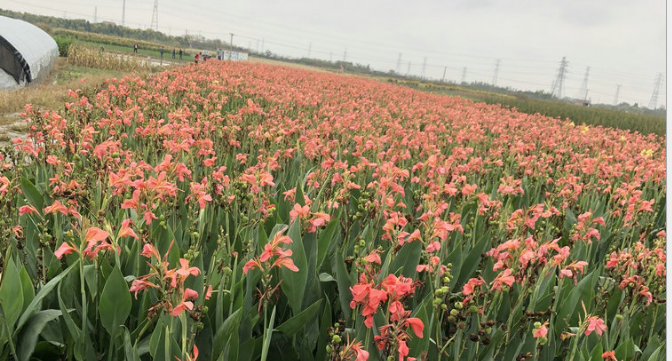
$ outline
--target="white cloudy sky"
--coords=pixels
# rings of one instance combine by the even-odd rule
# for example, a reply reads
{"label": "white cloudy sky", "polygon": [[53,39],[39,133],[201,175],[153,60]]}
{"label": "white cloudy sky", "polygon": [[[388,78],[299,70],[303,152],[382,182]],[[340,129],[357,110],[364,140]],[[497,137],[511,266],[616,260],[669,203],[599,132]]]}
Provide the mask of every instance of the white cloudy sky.
{"label": "white cloudy sky", "polygon": [[[550,91],[563,56],[569,63],[563,95],[578,96],[587,67],[591,69],[588,78],[588,96],[593,102],[613,103],[617,84],[622,84],[618,100],[647,106],[651,99],[657,74],[662,73],[658,106],[666,104],[666,0],[422,0],[416,1],[384,0],[345,0],[328,2],[311,0],[276,1],[159,0],[159,30],[174,35],[190,32],[229,41],[229,33],[234,32],[234,45],[269,50],[282,55],[298,57],[310,55],[317,58],[352,61],[381,70],[399,70],[413,74],[422,75],[423,63],[426,57],[425,77],[440,79],[446,68],[446,79],[460,81],[466,67],[466,81],[492,82],[497,58],[500,62],[497,84],[520,89]],[[122,0],[3,0],[2,8],[48,15],[93,20],[94,8],[98,7],[98,20],[121,22]],[[146,29],[151,23],[154,0],[126,0],[126,25]],[[398,69],[399,53],[402,63]]]}

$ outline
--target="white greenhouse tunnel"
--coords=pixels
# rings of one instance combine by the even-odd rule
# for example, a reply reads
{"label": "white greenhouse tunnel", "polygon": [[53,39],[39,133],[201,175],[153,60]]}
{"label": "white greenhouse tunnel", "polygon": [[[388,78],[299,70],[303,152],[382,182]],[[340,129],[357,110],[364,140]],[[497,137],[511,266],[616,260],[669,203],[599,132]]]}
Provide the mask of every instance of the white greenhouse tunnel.
{"label": "white greenhouse tunnel", "polygon": [[57,44],[51,36],[38,27],[24,21],[0,16],[0,90],[10,90],[22,88],[32,83],[38,83],[46,79],[53,67],[59,54]]}

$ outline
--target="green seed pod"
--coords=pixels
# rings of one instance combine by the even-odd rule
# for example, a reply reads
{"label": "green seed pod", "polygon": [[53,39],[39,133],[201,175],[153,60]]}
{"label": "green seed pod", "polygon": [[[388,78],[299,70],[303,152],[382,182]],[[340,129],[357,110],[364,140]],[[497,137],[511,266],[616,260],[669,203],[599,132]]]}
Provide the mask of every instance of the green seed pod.
{"label": "green seed pod", "polygon": [[332,338],[332,343],[337,344],[341,342],[342,341],[340,337],[341,336],[335,335]]}
{"label": "green seed pod", "polygon": [[537,322],[534,323],[534,328],[536,329],[541,327],[541,323],[537,321]]}
{"label": "green seed pod", "polygon": [[364,241],[363,239],[359,241],[360,248],[361,247],[365,247],[366,245],[365,239]]}
{"label": "green seed pod", "polygon": [[455,308],[459,310],[463,309],[464,306],[462,302],[455,302],[454,305]]}
{"label": "green seed pod", "polygon": [[456,309],[452,309],[450,312],[450,315],[453,316],[457,316],[459,313]]}
{"label": "green seed pod", "polygon": [[473,313],[477,313],[478,311],[478,307],[474,305],[473,305],[469,307],[469,312]]}

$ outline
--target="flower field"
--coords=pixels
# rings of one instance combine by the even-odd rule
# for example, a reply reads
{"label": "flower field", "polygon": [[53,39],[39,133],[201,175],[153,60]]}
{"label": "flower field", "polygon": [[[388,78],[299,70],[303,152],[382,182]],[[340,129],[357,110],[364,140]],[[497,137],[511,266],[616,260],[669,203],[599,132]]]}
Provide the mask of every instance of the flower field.
{"label": "flower field", "polygon": [[0,153],[0,326],[0,359],[203,360],[657,360],[665,356],[666,138],[570,123],[358,78],[267,65],[209,61],[169,70],[146,78],[111,79],[103,89],[73,90],[62,111],[38,111],[25,106],[31,133]]}

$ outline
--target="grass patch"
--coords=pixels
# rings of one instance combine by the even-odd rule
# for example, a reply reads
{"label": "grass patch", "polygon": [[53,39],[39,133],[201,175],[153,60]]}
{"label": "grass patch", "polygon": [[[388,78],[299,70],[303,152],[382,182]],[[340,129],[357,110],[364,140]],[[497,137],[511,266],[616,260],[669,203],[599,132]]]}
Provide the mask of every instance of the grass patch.
{"label": "grass patch", "polygon": [[58,58],[55,66],[50,75],[44,82],[14,91],[0,91],[0,125],[14,124],[17,120],[17,113],[23,111],[26,104],[32,104],[34,108],[49,109],[57,109],[63,106],[68,89],[74,89],[86,87],[99,86],[106,80],[112,78],[120,78],[131,73],[130,71],[106,70],[68,64],[66,58]]}

